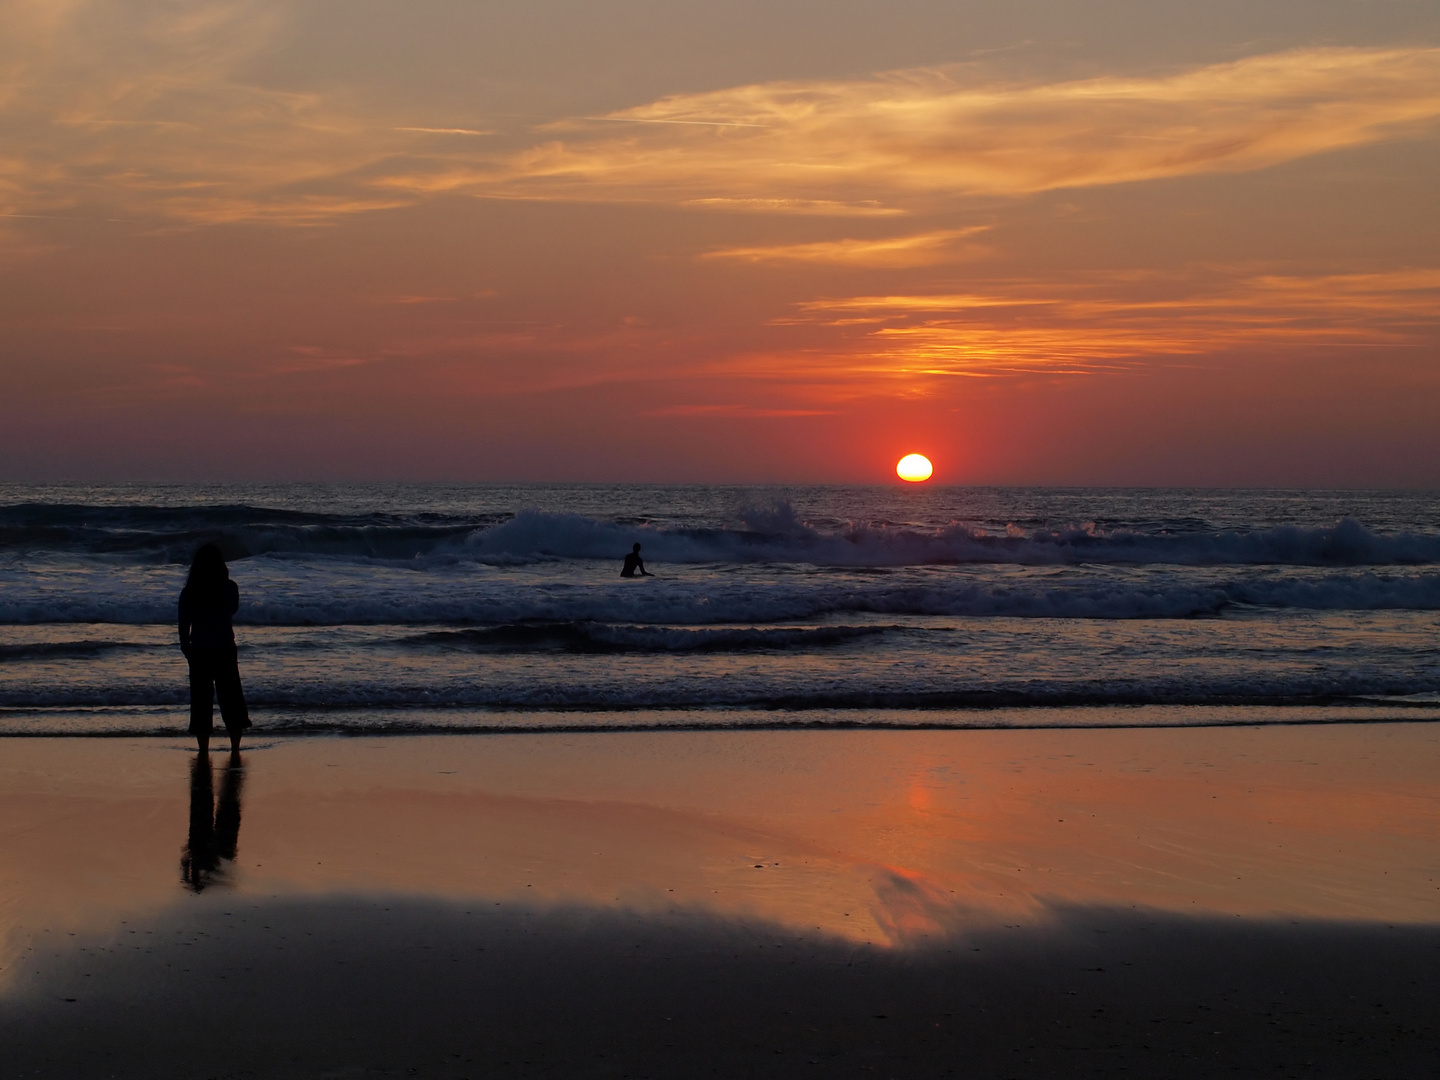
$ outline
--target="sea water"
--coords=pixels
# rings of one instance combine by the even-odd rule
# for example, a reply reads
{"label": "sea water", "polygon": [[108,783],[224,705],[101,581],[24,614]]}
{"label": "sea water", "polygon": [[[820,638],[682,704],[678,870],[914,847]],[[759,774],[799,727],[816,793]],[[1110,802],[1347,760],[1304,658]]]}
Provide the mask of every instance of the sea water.
{"label": "sea water", "polygon": [[[1028,726],[1440,719],[1440,497],[1437,493],[976,488],[917,486],[755,488],[621,485],[0,485],[0,734],[174,734],[185,730],[188,687],[175,627],[176,599],[196,546],[217,541],[242,594],[236,625],[241,671],[258,733],[823,725]],[[621,559],[637,541],[653,578],[621,580]]]}

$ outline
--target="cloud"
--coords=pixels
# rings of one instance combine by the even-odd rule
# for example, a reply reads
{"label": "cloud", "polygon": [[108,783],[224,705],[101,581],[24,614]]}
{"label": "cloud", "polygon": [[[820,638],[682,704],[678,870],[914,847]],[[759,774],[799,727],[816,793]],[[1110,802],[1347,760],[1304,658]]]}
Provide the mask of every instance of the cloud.
{"label": "cloud", "polygon": [[697,209],[739,212],[831,217],[888,217],[904,214],[899,208],[886,206],[875,200],[842,201],[788,198],[730,198],[717,196],[682,200],[681,205]]}
{"label": "cloud", "polygon": [[404,132],[447,135],[479,136],[494,135],[495,131],[465,128],[445,127],[397,126],[394,130]]}
{"label": "cloud", "polygon": [[739,261],[753,263],[813,263],[870,268],[905,268],[927,266],[985,253],[987,249],[972,244],[965,250],[955,242],[986,231],[986,226],[931,231],[925,233],[875,239],[843,239],[799,244],[726,248],[704,253],[702,259]]}
{"label": "cloud", "polygon": [[290,358],[265,364],[251,370],[250,377],[265,377],[273,375],[306,374],[355,367],[375,362],[377,357],[363,357],[334,351],[322,346],[296,345],[289,347]]}
{"label": "cloud", "polygon": [[706,404],[702,405],[673,405],[648,411],[643,415],[653,417],[759,418],[792,418],[837,415],[833,410],[764,408],[740,405]]}
{"label": "cloud", "polygon": [[[388,190],[374,181],[398,168],[438,168],[448,150],[433,148],[472,140],[428,138],[419,130],[403,130],[404,119],[362,110],[345,90],[297,92],[258,84],[247,75],[254,61],[286,36],[287,8],[274,0],[226,0],[180,5],[150,1],[77,0],[47,5],[21,0],[0,23],[0,118],[8,136],[0,148],[0,211],[42,213],[102,205],[133,219],[202,223],[246,221],[310,225],[415,203],[418,195]],[[432,136],[470,134],[470,128],[424,128]],[[416,110],[397,103],[394,109],[412,118]]]}
{"label": "cloud", "polygon": [[1122,183],[1204,173],[1253,170],[1310,155],[1413,133],[1440,118],[1440,49],[1311,48],[1290,50],[1156,77],[1109,77],[1045,84],[1009,83],[973,65],[901,71],[863,80],[768,83],[673,97],[612,114],[610,119],[641,122],[618,137],[567,121],[550,126],[557,138],[522,152],[511,161],[508,183],[546,185],[554,196],[830,200],[846,205],[860,193],[893,204],[963,195],[1023,195],[1052,189]]}
{"label": "cloud", "polygon": [[[767,388],[759,403],[704,402],[709,391],[682,393],[691,400],[655,408],[647,416],[707,418],[792,418],[833,414],[839,405],[875,395],[925,395],[938,379],[1093,376],[1139,370],[1159,361],[1189,365],[1226,352],[1311,354],[1330,349],[1431,349],[1440,331],[1440,268],[1407,268],[1359,274],[1284,273],[1243,265],[1191,267],[1171,273],[1090,273],[1070,279],[999,279],[975,282],[972,290],[824,297],[794,303],[791,313],[768,321],[765,338],[743,351],[724,351],[695,334],[625,322],[589,325],[568,321],[492,326],[461,334],[424,336],[386,344],[382,353],[391,359],[456,361],[485,356],[487,365],[474,373],[488,393],[563,389],[632,382],[753,384]],[[677,352],[688,356],[683,366],[671,363]]]}
{"label": "cloud", "polygon": [[[1256,169],[1305,156],[1424,132],[1440,117],[1440,48],[1312,48],[1285,51],[1161,75],[1053,82],[1017,81],[992,63],[903,70],[860,79],[772,82],[669,97],[598,117],[563,119],[493,139],[485,117],[448,117],[417,99],[367,99],[363,72],[304,92],[263,84],[256,65],[290,34],[290,6],[277,0],[213,0],[179,6],[154,0],[15,0],[0,16],[0,213],[41,214],[105,207],[108,214],[193,223],[259,221],[282,225],[313,225],[457,193],[501,199],[663,202],[708,211],[862,217],[941,209],[958,198],[1026,195],[1047,190]],[[871,265],[922,265],[938,249],[919,237],[890,242],[841,239],[811,247],[727,249],[713,258]]]}
{"label": "cloud", "polygon": [[[1212,269],[1186,281],[1099,275],[1073,282],[993,281],[984,292],[826,298],[799,303],[796,316],[778,321],[786,325],[817,325],[860,336],[850,338],[833,370],[847,378],[882,376],[990,376],[1035,373],[1089,374],[1120,370],[1153,358],[1195,356],[1239,348],[1417,347],[1433,340],[1440,323],[1440,269],[1412,268],[1375,273],[1334,275],[1244,274]],[[813,377],[812,365],[801,359],[796,370]]]}

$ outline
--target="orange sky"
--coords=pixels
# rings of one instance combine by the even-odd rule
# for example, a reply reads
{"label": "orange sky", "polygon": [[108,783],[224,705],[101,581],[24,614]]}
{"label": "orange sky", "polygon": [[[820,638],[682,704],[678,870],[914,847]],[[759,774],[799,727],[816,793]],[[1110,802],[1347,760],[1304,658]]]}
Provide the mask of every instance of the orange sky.
{"label": "orange sky", "polygon": [[902,452],[927,452],[942,483],[1092,483],[1440,486],[1440,9],[1419,0],[1268,2],[684,2],[277,0],[8,0],[0,23],[0,478],[886,481]]}

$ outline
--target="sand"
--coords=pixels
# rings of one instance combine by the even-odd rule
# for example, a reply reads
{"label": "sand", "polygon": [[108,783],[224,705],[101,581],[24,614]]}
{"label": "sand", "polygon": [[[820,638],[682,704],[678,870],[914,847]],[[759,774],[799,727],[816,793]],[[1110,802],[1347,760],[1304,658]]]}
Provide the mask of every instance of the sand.
{"label": "sand", "polygon": [[1299,728],[1057,732],[793,732],[256,740],[235,773],[219,753],[200,807],[227,791],[240,816],[235,854],[191,821],[191,752],[169,740],[7,739],[0,754],[0,1047],[0,1076],[1110,1076],[1433,1076],[1440,1051],[1440,729],[1420,724]]}

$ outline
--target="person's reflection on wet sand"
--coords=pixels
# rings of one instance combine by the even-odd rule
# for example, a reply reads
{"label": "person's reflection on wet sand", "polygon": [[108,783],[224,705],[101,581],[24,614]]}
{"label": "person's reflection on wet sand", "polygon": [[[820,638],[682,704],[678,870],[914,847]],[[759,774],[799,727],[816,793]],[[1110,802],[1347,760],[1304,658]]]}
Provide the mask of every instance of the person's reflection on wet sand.
{"label": "person's reflection on wet sand", "polygon": [[198,893],[210,885],[223,880],[228,868],[224,864],[233,861],[238,849],[238,835],[241,818],[241,798],[244,779],[244,766],[238,751],[232,751],[223,774],[218,803],[214,800],[211,768],[208,754],[200,754],[193,760],[190,780],[189,833],[181,860],[182,881],[187,889]]}

